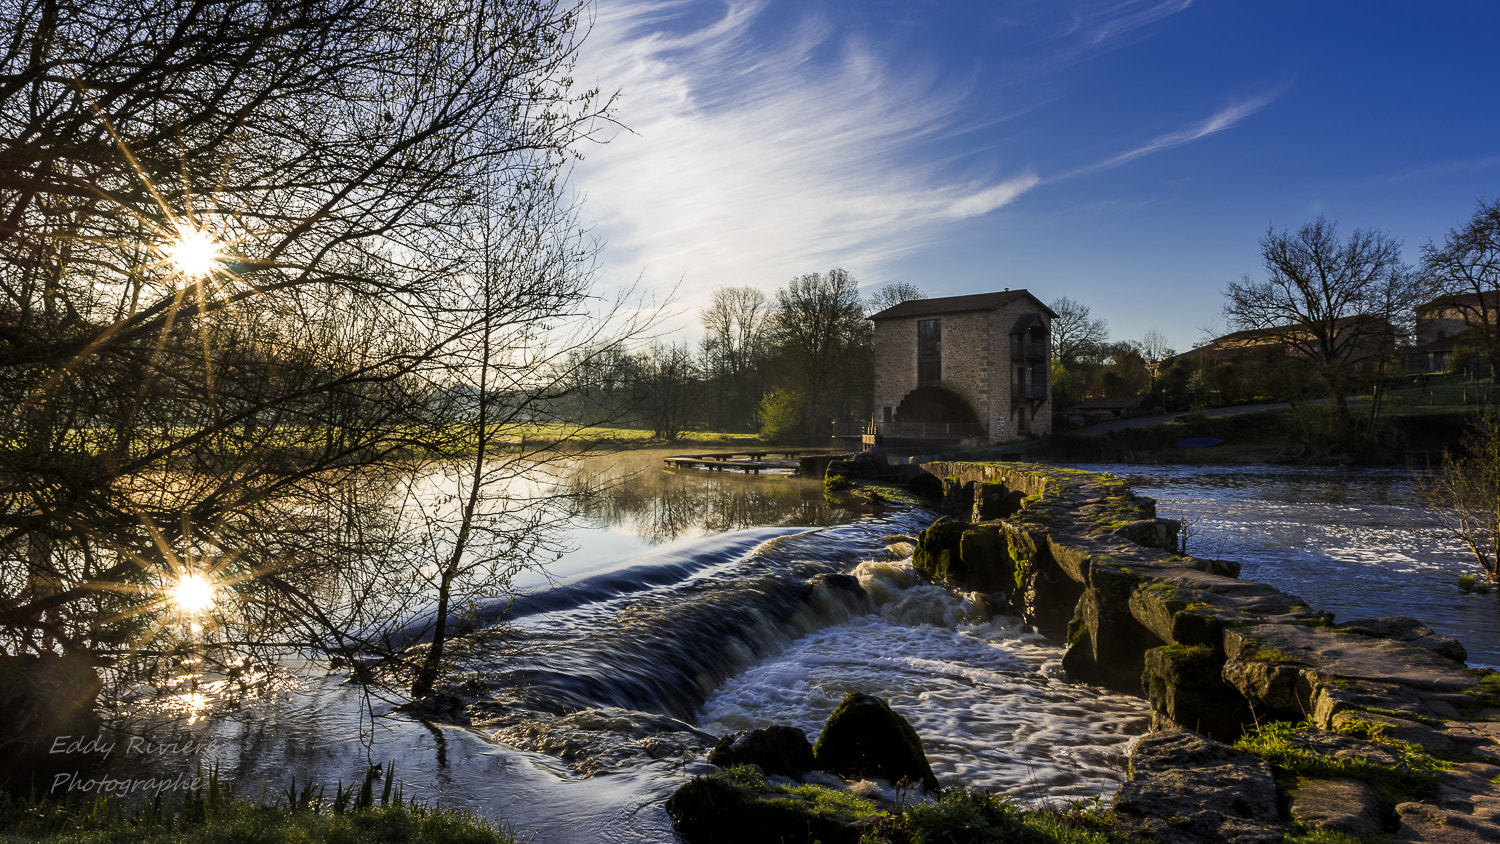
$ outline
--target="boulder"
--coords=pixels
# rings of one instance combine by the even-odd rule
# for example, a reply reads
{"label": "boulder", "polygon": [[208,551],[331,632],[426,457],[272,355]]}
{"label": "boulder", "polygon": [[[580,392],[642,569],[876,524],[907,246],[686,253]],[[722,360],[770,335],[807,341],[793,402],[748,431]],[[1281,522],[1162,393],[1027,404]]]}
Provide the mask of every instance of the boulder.
{"label": "boulder", "polygon": [[809,802],[778,792],[758,793],[742,784],[718,777],[694,778],[673,793],[665,806],[677,830],[687,842],[721,844],[764,844],[768,842],[783,842],[787,844],[809,844],[814,841],[829,844],[858,844],[863,830],[856,824],[817,812]]}
{"label": "boulder", "polygon": [[915,731],[903,716],[893,711],[884,700],[855,692],[845,698],[830,717],[812,750],[818,768],[847,777],[879,777],[894,783],[904,780],[935,790],[938,784]]}
{"label": "boulder", "polygon": [[766,774],[799,778],[815,766],[811,742],[802,731],[791,726],[775,725],[762,729],[737,732],[722,738],[708,756],[708,762],[721,767],[741,765],[755,765]]}
{"label": "boulder", "polygon": [[1266,761],[1185,730],[1170,730],[1149,734],[1138,743],[1129,762],[1129,780],[1114,797],[1114,810],[1122,825],[1140,835],[1173,844],[1196,842],[1228,842],[1232,844],[1269,844],[1283,840],[1274,781]]}
{"label": "boulder", "polygon": [[943,516],[919,534],[917,547],[913,557],[913,566],[935,581],[957,582],[964,575],[960,554],[960,545],[964,532],[970,528],[966,523],[956,522]]}

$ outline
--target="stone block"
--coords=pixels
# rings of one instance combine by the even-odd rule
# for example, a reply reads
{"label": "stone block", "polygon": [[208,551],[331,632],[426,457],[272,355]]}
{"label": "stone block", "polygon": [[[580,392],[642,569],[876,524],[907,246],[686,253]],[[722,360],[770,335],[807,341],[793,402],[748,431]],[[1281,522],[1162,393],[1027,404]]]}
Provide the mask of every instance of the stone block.
{"label": "stone block", "polygon": [[1357,780],[1341,779],[1332,780],[1316,779],[1305,779],[1298,782],[1288,793],[1289,813],[1294,821],[1307,830],[1340,833],[1360,838],[1367,838],[1383,833],[1381,821],[1382,804],[1378,796],[1370,786]]}

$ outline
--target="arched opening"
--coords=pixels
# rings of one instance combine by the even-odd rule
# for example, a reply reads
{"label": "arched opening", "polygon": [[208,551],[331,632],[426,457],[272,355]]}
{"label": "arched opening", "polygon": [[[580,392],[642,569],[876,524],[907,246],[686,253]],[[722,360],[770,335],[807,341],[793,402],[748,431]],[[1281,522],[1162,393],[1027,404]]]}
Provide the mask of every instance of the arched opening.
{"label": "arched opening", "polygon": [[895,413],[895,422],[900,423],[919,423],[979,426],[979,419],[967,401],[960,395],[946,388],[928,385],[919,387],[911,391],[900,401]]}

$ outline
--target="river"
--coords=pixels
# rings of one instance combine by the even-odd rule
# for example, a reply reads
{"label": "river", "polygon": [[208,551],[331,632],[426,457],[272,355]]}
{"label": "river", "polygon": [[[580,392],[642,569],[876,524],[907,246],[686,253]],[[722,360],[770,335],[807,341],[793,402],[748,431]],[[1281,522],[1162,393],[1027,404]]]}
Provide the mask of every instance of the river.
{"label": "river", "polygon": [[[536,834],[537,842],[674,840],[661,801],[686,778],[705,769],[700,759],[719,734],[778,723],[795,725],[814,737],[837,702],[853,690],[880,695],[912,721],[941,781],[1004,793],[1024,802],[1055,804],[1109,795],[1121,781],[1124,754],[1150,721],[1143,701],[1068,682],[1060,667],[1062,650],[1008,617],[988,617],[980,600],[924,584],[912,572],[901,537],[922,530],[936,515],[917,506],[870,514],[829,506],[818,483],[789,478],[659,470],[659,455],[649,452],[580,465],[579,471],[613,477],[570,527],[561,559],[523,585],[530,594],[510,608],[508,625],[463,641],[447,688],[455,705],[442,719],[428,723],[394,712],[394,702],[365,697],[341,676],[307,668],[236,711],[137,714],[134,727],[158,741],[189,735],[205,749],[168,763],[215,765],[243,794],[285,790],[291,778],[350,782],[370,763],[393,761],[408,795],[474,809]],[[1394,473],[1351,473],[1107,466],[1159,500],[1161,514],[1195,519],[1194,552],[1242,559],[1246,577],[1273,583],[1341,616],[1413,614],[1462,639],[1483,662],[1494,662],[1494,596],[1463,596],[1451,584],[1462,563],[1441,542],[1417,547],[1407,529],[1414,518]],[[1488,651],[1454,628],[1481,630]],[[1414,612],[1397,591],[1426,602]]]}
{"label": "river", "polygon": [[1189,554],[1240,561],[1242,579],[1267,583],[1302,598],[1307,605],[1335,613],[1335,623],[1382,616],[1414,616],[1436,631],[1457,638],[1468,648],[1470,666],[1500,667],[1500,593],[1468,594],[1456,587],[1460,574],[1483,574],[1463,544],[1443,532],[1433,515],[1418,505],[1410,470],[1393,467],[1354,468],[1265,466],[1087,465],[1080,468],[1117,473],[1139,493],[1157,499],[1159,516],[1190,520]]}

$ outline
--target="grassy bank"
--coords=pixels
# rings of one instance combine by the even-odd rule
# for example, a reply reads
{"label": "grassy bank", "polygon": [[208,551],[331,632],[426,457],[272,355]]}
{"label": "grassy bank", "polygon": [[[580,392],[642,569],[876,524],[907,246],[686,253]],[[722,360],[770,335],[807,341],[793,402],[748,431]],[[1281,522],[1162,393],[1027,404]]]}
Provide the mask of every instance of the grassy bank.
{"label": "grassy bank", "polygon": [[[284,794],[253,799],[235,797],[212,775],[194,792],[180,796],[170,794],[128,802],[111,794],[60,801],[34,796],[17,798],[0,791],[0,844],[221,844],[228,841],[249,844],[376,844],[406,842],[417,844],[515,844],[523,839],[472,813],[435,808],[402,799],[399,787],[393,789],[390,769],[377,775],[373,769],[361,786],[337,787],[330,798],[322,787],[291,788]],[[385,786],[376,785],[377,776],[385,776]]]}

